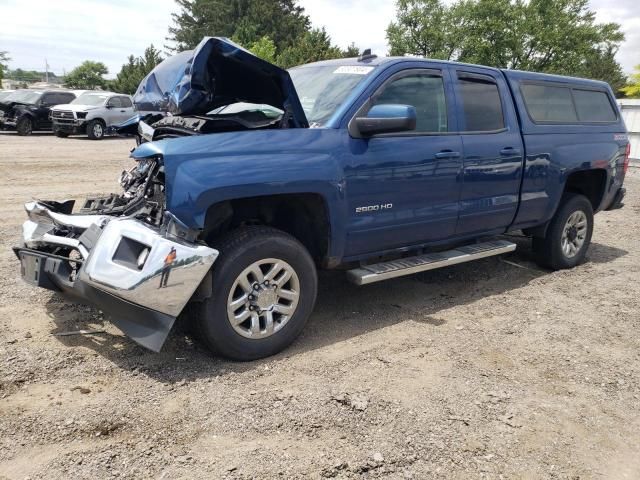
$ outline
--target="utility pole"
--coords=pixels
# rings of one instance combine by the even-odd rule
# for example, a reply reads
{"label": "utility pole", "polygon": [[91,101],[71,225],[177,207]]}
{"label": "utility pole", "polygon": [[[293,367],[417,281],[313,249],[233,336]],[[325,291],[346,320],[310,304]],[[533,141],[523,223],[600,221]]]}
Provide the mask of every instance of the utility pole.
{"label": "utility pole", "polygon": [[46,79],[46,83],[50,82],[49,81],[49,73],[48,71],[49,67],[46,57],[45,59],[45,67]]}

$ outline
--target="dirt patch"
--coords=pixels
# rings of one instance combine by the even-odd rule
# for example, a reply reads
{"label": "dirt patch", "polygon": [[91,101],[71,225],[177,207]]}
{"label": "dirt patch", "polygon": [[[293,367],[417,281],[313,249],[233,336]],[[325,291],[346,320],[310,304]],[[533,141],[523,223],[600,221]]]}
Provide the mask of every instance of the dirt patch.
{"label": "dirt patch", "polygon": [[[118,139],[97,141],[41,135],[25,138],[0,133],[0,478],[94,479],[99,478],[447,478],[640,478],[640,253],[640,171],[632,168],[627,179],[628,199],[625,209],[598,214],[589,262],[571,271],[549,273],[532,264],[525,239],[514,254],[364,287],[351,286],[339,272],[322,272],[317,308],[301,338],[288,351],[267,360],[243,364],[216,359],[182,332],[174,332],[159,355],[138,347],[91,308],[66,303],[50,293],[23,285],[11,246],[19,241],[24,202],[32,198],[75,198],[117,190],[116,176],[131,163],[127,158],[134,141]],[[86,336],[54,336],[57,332],[82,329],[106,331]]]}

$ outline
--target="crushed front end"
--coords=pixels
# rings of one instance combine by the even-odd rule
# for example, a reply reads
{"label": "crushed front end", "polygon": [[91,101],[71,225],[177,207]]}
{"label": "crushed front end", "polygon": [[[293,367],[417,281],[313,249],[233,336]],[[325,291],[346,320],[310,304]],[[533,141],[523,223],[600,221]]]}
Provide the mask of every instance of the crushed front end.
{"label": "crushed front end", "polygon": [[164,183],[162,157],[154,156],[139,160],[134,168],[123,173],[121,181],[124,191],[120,194],[88,198],[76,214],[72,213],[74,202],[32,201],[25,205],[28,219],[23,226],[23,246],[13,248],[20,261],[22,278],[28,283],[57,292],[70,299],[94,305],[101,310],[126,334],[140,344],[154,351],[160,350],[176,318],[184,308],[206,276],[218,255],[217,251],[197,242],[195,234],[191,234],[177,219],[164,209]]}

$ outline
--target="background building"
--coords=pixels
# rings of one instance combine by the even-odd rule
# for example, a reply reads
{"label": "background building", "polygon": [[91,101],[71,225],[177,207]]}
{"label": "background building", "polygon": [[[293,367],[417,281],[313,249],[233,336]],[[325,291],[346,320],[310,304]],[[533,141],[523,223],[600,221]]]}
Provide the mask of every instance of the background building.
{"label": "background building", "polygon": [[618,102],[619,103],[626,126],[629,133],[629,137],[631,144],[631,159],[637,162],[640,161],[640,99],[619,99]]}

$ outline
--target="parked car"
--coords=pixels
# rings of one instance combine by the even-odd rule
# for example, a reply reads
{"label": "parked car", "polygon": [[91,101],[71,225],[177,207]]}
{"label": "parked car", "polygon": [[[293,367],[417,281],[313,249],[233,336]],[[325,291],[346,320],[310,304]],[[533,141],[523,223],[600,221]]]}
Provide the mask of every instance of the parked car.
{"label": "parked car", "polygon": [[16,92],[5,99],[5,103],[0,106],[3,112],[2,123],[4,128],[15,129],[19,135],[29,135],[35,130],[51,130],[50,111],[52,106],[62,103],[68,103],[77,98],[73,92],[64,90],[22,90]]}
{"label": "parked car", "polygon": [[57,105],[51,112],[54,133],[60,137],[65,137],[71,134],[87,134],[89,138],[96,140],[102,139],[110,127],[121,123],[136,115],[130,96],[111,92],[87,91],[67,105]]}
{"label": "parked car", "polygon": [[225,39],[205,38],[195,51],[182,52],[160,64],[142,83],[134,100],[165,107],[173,115],[138,127],[150,140],[131,152],[136,165],[120,178],[124,193],[89,198],[74,215],[73,202],[29,201],[22,246],[16,248],[25,281],[98,306],[131,338],[148,348],[159,351],[176,318],[187,305],[198,337],[215,352],[234,359],[249,360],[269,356],[287,347],[301,331],[316,301],[317,268],[344,268],[348,279],[361,285],[513,251],[517,246],[500,234],[521,231],[533,238],[533,252],[538,263],[552,270],[571,268],[584,261],[591,240],[595,212],[621,207],[625,192],[623,184],[629,161],[629,141],[610,87],[602,82],[425,59],[363,56],[311,64],[285,71],[258,58]]}
{"label": "parked car", "polygon": [[0,98],[0,128],[4,129],[4,120],[6,113],[10,111],[16,104],[26,93],[33,92],[33,90],[20,89],[12,91]]}

